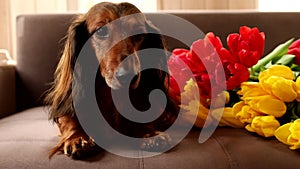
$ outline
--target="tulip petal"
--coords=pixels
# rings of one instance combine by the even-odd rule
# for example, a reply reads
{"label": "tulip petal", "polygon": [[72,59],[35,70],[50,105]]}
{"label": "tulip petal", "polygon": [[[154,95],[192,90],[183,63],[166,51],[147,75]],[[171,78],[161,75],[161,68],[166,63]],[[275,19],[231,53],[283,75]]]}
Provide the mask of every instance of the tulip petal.
{"label": "tulip petal", "polygon": [[242,109],[242,107],[246,105],[244,101],[240,101],[240,102],[234,104],[234,106],[232,108],[233,114],[235,115],[239,113]]}
{"label": "tulip petal", "polygon": [[222,47],[223,49],[223,45],[219,37],[215,36],[214,33],[210,32],[206,34],[205,39],[209,40],[215,48],[217,51],[221,49]]}
{"label": "tulip petal", "polygon": [[242,82],[243,82],[247,81],[250,75],[249,71],[248,70],[244,65],[237,63],[233,64],[235,65],[231,65],[231,64],[226,67],[228,69],[225,69],[227,76],[227,80],[226,84],[227,86],[227,90],[232,90],[240,86]]}
{"label": "tulip petal", "polygon": [[248,103],[251,108],[257,111],[265,114],[272,115],[276,117],[280,117],[285,114],[287,108],[284,102],[281,101],[273,96],[269,95],[264,95],[266,96],[259,96],[250,98],[246,98],[250,101]]}
{"label": "tulip petal", "polygon": [[254,117],[259,116],[265,115],[263,114],[258,112],[252,109],[251,108],[250,106],[246,105],[242,107],[241,111],[236,114],[236,118],[240,120],[241,122],[246,123],[252,123],[252,122],[254,118]]}
{"label": "tulip petal", "polygon": [[275,76],[271,76],[261,81],[260,84],[264,90],[268,92],[270,94],[275,96],[281,100],[285,102],[290,102],[296,99],[297,95],[295,82],[291,80],[288,80],[282,77]]}
{"label": "tulip petal", "polygon": [[296,139],[299,140],[300,140],[300,119],[296,120],[291,124],[291,125],[289,129],[291,132],[291,136]]}
{"label": "tulip petal", "polygon": [[285,124],[281,126],[276,130],[274,134],[277,139],[281,142],[288,145],[293,145],[289,143],[288,142],[287,140],[288,136],[292,133],[289,130],[290,127],[292,123],[288,123],[286,124]]}
{"label": "tulip petal", "polygon": [[300,64],[300,39],[299,39],[295,41],[289,46],[288,51],[287,53],[290,54],[295,55],[294,63],[298,65]]}
{"label": "tulip petal", "polygon": [[275,131],[275,135],[278,140],[285,144],[290,145],[290,149],[296,149],[300,148],[300,119],[298,119],[293,122],[285,124],[280,127]]}
{"label": "tulip petal", "polygon": [[[185,121],[189,123],[193,123],[194,125],[195,126],[201,128],[203,127],[206,121],[209,121],[206,123],[210,124],[212,121],[211,117],[209,115],[208,117],[209,110],[204,106],[197,100],[191,100],[188,105],[180,105],[181,108],[187,112],[183,113],[182,117],[184,120]],[[195,121],[193,121],[194,119],[196,120]],[[196,119],[195,119],[195,115],[196,117]],[[196,113],[198,114],[195,114]]]}
{"label": "tulip petal", "polygon": [[235,128],[242,128],[246,125],[240,121],[239,120],[235,118],[235,116],[231,107],[225,107],[224,109],[222,108],[216,109],[212,111],[211,116],[215,119],[219,119],[220,115],[221,117],[221,119],[219,123],[219,126],[229,126]]}
{"label": "tulip petal", "polygon": [[276,129],[280,126],[280,123],[276,120],[274,116],[256,116],[253,120],[250,126],[248,124],[246,127],[247,130],[253,132],[253,131],[257,133],[258,135],[266,137],[270,137],[274,136],[274,133]]}
{"label": "tulip petal", "polygon": [[241,85],[241,90],[239,91],[238,92],[239,95],[242,95],[250,90],[254,88],[258,88],[259,87],[259,83],[257,82],[243,82]]}
{"label": "tulip petal", "polygon": [[300,75],[296,80],[295,84],[296,88],[297,96],[296,100],[299,102],[300,102]]}
{"label": "tulip petal", "polygon": [[261,86],[257,84],[259,83],[254,82],[250,83],[252,82],[246,82],[248,83],[243,83],[241,86],[241,92],[238,92],[243,94],[242,99],[249,97],[253,97],[267,95],[268,93],[260,87]]}
{"label": "tulip petal", "polygon": [[275,76],[282,77],[289,80],[293,80],[294,79],[294,75],[292,71],[289,67],[282,65],[274,65],[268,68],[268,69],[261,73],[260,74],[258,78],[260,82],[261,81],[264,79],[266,79],[270,77],[271,76]]}
{"label": "tulip petal", "polygon": [[295,91],[296,87],[294,81],[290,80],[287,80],[281,77],[270,77],[269,79],[273,78],[277,81],[276,82],[272,84],[272,91],[273,95],[277,97],[281,100],[285,102],[291,102],[296,99],[297,95],[297,92]]}

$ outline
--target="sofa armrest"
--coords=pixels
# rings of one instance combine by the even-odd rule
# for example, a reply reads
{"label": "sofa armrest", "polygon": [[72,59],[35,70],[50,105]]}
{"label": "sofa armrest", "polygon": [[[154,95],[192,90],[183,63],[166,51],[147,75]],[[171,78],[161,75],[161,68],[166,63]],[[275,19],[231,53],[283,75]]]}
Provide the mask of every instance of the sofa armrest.
{"label": "sofa armrest", "polygon": [[15,65],[11,64],[0,64],[0,118],[7,116],[16,112],[16,81],[15,79],[16,69]]}

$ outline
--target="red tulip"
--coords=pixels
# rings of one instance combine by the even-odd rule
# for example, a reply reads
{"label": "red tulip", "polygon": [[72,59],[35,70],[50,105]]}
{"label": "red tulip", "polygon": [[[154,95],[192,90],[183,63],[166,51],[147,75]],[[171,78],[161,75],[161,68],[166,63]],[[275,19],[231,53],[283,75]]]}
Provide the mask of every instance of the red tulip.
{"label": "red tulip", "polygon": [[250,67],[256,64],[263,54],[264,49],[265,37],[264,33],[259,31],[257,28],[252,28],[252,29],[246,26],[242,26],[239,30],[240,34],[230,34],[227,38],[227,43],[230,51],[235,60],[240,63],[247,67]]}
{"label": "red tulip", "polygon": [[[189,50],[183,49],[175,49],[169,59],[168,62],[169,71],[171,72],[170,80],[170,84],[169,84],[171,92],[171,97],[176,97],[180,95],[180,91],[182,91],[186,83],[191,77],[188,77],[188,75],[187,71],[189,71],[189,67],[187,67],[187,65],[189,66],[192,62],[187,55],[189,55]],[[176,77],[176,80],[173,78]]]}
{"label": "red tulip", "polygon": [[300,39],[297,40],[290,45],[288,49],[288,54],[296,55],[295,56],[295,58],[294,63],[300,65]]}
{"label": "red tulip", "polygon": [[[207,38],[211,41],[211,43],[215,45],[216,50],[218,51],[218,55],[221,60],[222,64],[222,65],[215,63],[214,70],[215,68],[215,75],[214,73],[216,84],[216,85],[221,87],[224,82],[224,79],[220,78],[222,73],[225,73],[226,83],[226,89],[228,90],[232,90],[240,86],[241,83],[248,80],[250,74],[247,68],[243,64],[239,63],[239,58],[235,57],[232,53],[222,46],[219,45],[219,42],[221,42],[218,37],[214,36],[213,33],[209,33],[206,37]],[[233,39],[238,38],[238,36],[232,36]],[[230,42],[239,42],[235,40]]]}
{"label": "red tulip", "polygon": [[[175,49],[172,54],[168,62],[169,69],[171,74],[177,73],[177,83],[172,76],[170,82],[171,96],[178,98],[186,83],[191,78],[188,72],[191,71],[193,75],[192,76],[196,79],[200,92],[202,98],[210,98],[212,95],[212,89],[217,93],[227,89],[228,90],[232,90],[240,86],[242,82],[247,81],[250,75],[248,68],[257,63],[263,53],[265,37],[263,32],[259,32],[258,28],[249,28],[245,26],[240,28],[240,34],[232,34],[228,36],[227,41],[229,49],[224,48],[220,39],[211,32],[206,34],[205,38],[195,41],[191,46],[191,50],[181,49]],[[223,78],[225,73],[225,79]]]}
{"label": "red tulip", "polygon": [[216,50],[219,51],[222,47],[223,49],[223,45],[219,37],[215,36],[214,33],[210,32],[206,34],[205,39],[205,40],[209,40]]}
{"label": "red tulip", "polygon": [[243,82],[247,81],[250,75],[248,68],[243,65],[239,63],[234,63],[236,64],[231,64],[227,65],[225,69],[226,79],[227,90],[232,90],[240,86],[242,82]]}

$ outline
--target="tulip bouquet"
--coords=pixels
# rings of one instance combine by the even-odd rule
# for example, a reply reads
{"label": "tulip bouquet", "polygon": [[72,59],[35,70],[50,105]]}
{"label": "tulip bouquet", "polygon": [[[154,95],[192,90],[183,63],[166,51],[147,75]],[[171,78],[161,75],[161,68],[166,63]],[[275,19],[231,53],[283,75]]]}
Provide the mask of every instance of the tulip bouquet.
{"label": "tulip bouquet", "polygon": [[[272,52],[263,57],[265,38],[265,34],[257,28],[250,28],[246,26],[241,26],[238,33],[229,34],[227,38],[227,45],[228,49],[224,47],[219,37],[215,36],[212,32],[206,34],[205,38],[196,41],[191,45],[190,49],[174,49],[169,59],[168,64],[171,75],[170,84],[170,95],[180,106],[185,112],[185,119],[189,121],[190,118],[196,111],[197,117],[194,125],[198,127],[205,127],[204,124],[213,124],[216,120],[220,119],[219,126],[229,126],[237,128],[244,128],[250,132],[254,132],[263,137],[273,137],[286,144],[292,149],[300,148],[300,77],[298,78],[300,71],[300,40],[291,39],[275,48]],[[176,74],[180,79],[174,79],[172,74]],[[193,78],[189,77],[188,71],[192,72]],[[199,91],[199,98],[194,94]],[[180,102],[184,99],[189,102]]]}

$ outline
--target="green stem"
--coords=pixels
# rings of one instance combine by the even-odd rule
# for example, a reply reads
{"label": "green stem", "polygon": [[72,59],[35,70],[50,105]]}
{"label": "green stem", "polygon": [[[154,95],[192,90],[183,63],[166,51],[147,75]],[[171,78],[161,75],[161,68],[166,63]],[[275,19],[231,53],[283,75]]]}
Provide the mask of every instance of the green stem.
{"label": "green stem", "polygon": [[250,75],[249,80],[252,81],[258,81],[258,73],[255,72],[252,67],[250,68],[249,69]]}
{"label": "green stem", "polygon": [[259,60],[257,64],[253,66],[253,70],[256,72],[259,72],[261,67],[265,66],[265,65],[278,56],[282,56],[287,53],[288,49],[288,48],[292,43],[294,40],[294,38],[293,38],[289,40],[282,44],[281,44],[274,49],[273,51],[263,58]]}

